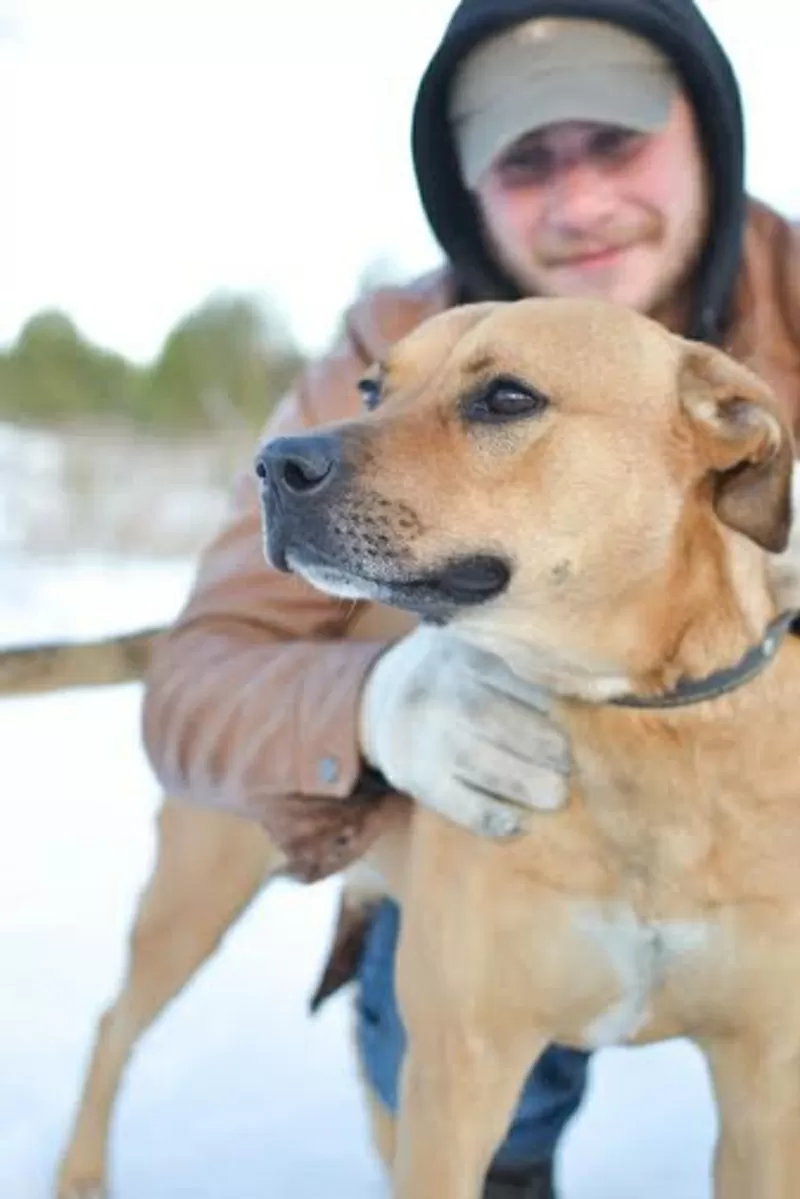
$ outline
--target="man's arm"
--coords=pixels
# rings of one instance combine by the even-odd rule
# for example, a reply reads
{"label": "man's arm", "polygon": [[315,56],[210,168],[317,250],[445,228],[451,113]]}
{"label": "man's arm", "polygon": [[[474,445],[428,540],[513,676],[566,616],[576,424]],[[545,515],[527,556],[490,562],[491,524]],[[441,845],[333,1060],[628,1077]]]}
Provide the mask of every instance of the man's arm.
{"label": "man's arm", "polygon": [[[357,739],[358,700],[365,675],[385,644],[344,639],[356,612],[354,605],[325,596],[297,577],[274,570],[264,558],[258,491],[252,470],[245,470],[237,481],[232,512],[224,528],[203,555],[188,604],[156,650],[146,682],[143,721],[145,746],[160,782],[172,794],[260,821],[291,857],[298,838],[306,844],[314,830],[326,828],[343,853],[355,857],[372,834],[370,822],[380,805],[347,800],[364,780]],[[309,369],[269,422],[264,435],[298,432],[318,423],[351,415],[358,409],[356,383],[366,365],[351,337],[345,337],[334,353]]]}

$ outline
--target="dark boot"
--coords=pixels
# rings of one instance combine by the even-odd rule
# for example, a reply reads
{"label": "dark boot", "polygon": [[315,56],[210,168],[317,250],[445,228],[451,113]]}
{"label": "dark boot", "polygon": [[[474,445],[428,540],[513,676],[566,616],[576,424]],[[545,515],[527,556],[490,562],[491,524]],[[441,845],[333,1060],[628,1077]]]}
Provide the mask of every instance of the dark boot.
{"label": "dark boot", "polygon": [[483,1199],[556,1199],[553,1178],[553,1167],[551,1161],[525,1169],[519,1172],[492,1170],[487,1178],[483,1193]]}

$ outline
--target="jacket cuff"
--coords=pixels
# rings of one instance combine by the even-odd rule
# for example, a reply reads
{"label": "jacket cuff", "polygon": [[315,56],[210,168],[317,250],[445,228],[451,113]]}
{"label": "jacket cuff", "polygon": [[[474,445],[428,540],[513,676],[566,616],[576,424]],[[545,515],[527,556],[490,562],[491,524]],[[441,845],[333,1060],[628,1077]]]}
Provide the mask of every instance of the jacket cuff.
{"label": "jacket cuff", "polygon": [[[348,642],[345,646],[327,647],[331,655],[339,654],[341,661],[329,661],[326,673],[329,684],[326,694],[321,697],[317,680],[301,697],[295,723],[297,740],[295,761],[299,764],[299,790],[304,795],[342,799],[357,793],[362,785],[369,789],[374,788],[382,776],[367,766],[362,757],[358,737],[359,709],[364,682],[373,664],[390,643],[384,642]],[[381,794],[387,789],[384,781]]]}

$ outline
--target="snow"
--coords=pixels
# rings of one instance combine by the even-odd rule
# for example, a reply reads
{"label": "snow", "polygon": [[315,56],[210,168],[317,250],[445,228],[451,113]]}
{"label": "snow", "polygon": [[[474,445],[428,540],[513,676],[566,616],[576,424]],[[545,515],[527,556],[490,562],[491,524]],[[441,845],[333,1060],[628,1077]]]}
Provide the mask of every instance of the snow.
{"label": "snow", "polygon": [[[111,1140],[113,1199],[318,1199],[320,1193],[370,1199],[387,1195],[380,1168],[371,1151],[350,1049],[348,996],[341,994],[312,1019],[305,1009],[327,942],[338,883],[329,881],[308,889],[286,882],[264,891],[194,980],[139,1045],[121,1093]],[[123,964],[127,929],[153,853],[153,818],[160,797],[138,744],[140,688],[122,687],[0,702],[4,778],[0,858],[0,1194],[6,1199],[45,1199],[68,1130],[98,1016],[113,993]],[[715,1123],[704,1063],[692,1045],[675,1042],[642,1050],[604,1051],[596,1057],[590,1095],[565,1140],[559,1169],[565,1199],[709,1199],[709,1164]],[[0,616],[5,644],[32,638],[100,634],[171,616],[182,602],[192,565],[83,559],[73,563],[0,560]]]}

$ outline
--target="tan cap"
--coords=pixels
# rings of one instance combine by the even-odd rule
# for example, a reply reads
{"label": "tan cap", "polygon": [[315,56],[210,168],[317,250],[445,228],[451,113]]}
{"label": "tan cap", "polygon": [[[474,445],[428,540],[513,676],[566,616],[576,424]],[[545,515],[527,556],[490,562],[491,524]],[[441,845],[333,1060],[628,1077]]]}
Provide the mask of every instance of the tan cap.
{"label": "tan cap", "polygon": [[450,94],[449,115],[465,184],[472,188],[496,156],[525,134],[554,123],[578,120],[595,122],[649,132],[665,125],[679,84],[671,63],[661,50],[648,41],[608,22],[571,18],[542,18],[525,22],[490,39],[469,55],[458,71]]}

